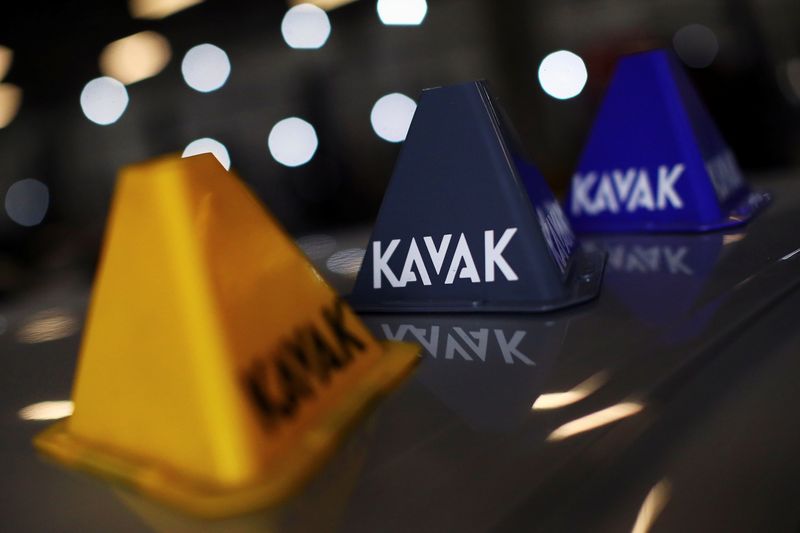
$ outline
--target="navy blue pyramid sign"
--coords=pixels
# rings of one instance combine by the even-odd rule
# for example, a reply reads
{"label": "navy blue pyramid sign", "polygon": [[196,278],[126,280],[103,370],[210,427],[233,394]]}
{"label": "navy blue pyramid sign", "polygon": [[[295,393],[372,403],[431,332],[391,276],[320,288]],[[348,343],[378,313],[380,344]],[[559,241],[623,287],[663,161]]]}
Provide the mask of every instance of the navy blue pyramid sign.
{"label": "navy blue pyramid sign", "polygon": [[662,49],[622,57],[618,64],[571,183],[566,209],[575,230],[579,232],[691,232],[712,230],[743,224],[769,202],[769,195],[750,189],[744,179],[734,157],[699,98],[685,72],[674,55]]}
{"label": "navy blue pyramid sign", "polygon": [[567,220],[537,169],[524,157],[509,125],[482,81],[424,90],[388,187],[350,301],[359,311],[406,312],[544,311],[569,306],[592,298],[598,294],[605,257],[602,253],[585,254],[580,250]]}

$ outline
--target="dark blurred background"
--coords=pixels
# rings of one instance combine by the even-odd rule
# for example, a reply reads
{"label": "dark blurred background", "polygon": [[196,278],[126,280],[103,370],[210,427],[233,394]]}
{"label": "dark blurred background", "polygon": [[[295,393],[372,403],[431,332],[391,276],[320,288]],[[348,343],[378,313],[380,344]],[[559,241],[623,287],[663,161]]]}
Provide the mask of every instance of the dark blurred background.
{"label": "dark blurred background", "polygon": [[[748,176],[797,165],[800,158],[800,4],[795,0],[535,0],[338,0],[312,2],[323,9],[273,0],[105,0],[49,2],[5,2],[0,17],[0,161],[0,293],[7,295],[51,271],[73,267],[92,275],[117,170],[124,165],[169,152],[181,152],[196,139],[215,139],[218,158],[229,157],[231,167],[257,192],[282,223],[297,237],[370,223],[376,213],[416,101],[422,88],[481,78],[489,79],[530,153],[556,191],[564,190],[617,57],[625,53],[664,46],[677,52]],[[545,57],[551,57],[541,78],[538,73]],[[208,150],[209,140],[195,150]]]}

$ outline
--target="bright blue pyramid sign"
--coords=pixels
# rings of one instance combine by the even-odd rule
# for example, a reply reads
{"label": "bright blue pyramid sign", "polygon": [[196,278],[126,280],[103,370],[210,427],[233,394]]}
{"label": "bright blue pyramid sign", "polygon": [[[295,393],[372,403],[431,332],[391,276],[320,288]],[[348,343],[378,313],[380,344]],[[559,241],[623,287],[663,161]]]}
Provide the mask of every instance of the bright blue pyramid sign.
{"label": "bright blue pyramid sign", "polygon": [[356,310],[391,312],[542,311],[569,306],[592,298],[598,294],[604,262],[603,253],[582,253],[564,214],[538,171],[524,156],[510,127],[483,81],[424,90],[391,178],[350,301]]}
{"label": "bright blue pyramid sign", "polygon": [[619,62],[571,183],[566,209],[575,230],[579,232],[691,232],[712,230],[743,224],[769,202],[769,196],[765,193],[751,190],[746,183],[733,155],[698,96],[678,60],[668,51],[658,50],[623,57]]}

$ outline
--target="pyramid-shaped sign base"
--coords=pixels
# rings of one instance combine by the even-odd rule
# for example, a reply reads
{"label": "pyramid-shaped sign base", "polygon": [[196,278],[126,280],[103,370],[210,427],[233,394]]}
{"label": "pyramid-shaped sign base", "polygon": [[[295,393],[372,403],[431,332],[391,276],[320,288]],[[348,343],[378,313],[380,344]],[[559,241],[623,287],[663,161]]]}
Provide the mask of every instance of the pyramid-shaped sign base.
{"label": "pyramid-shaped sign base", "polygon": [[64,463],[122,481],[140,491],[202,516],[222,516],[277,502],[295,490],[327,457],[344,432],[374,399],[400,380],[417,361],[417,348],[411,344],[377,342],[346,304],[328,287],[291,240],[238,179],[223,169],[209,153],[191,158],[167,157],[125,169],[117,186],[87,320],[73,393],[74,415],[36,437],[36,447]]}
{"label": "pyramid-shaped sign base", "polygon": [[623,57],[618,64],[572,181],[566,208],[573,226],[577,232],[693,232],[714,230],[743,224],[768,203],[770,195],[748,188],[732,153],[719,132],[677,59],[669,52],[658,50]]}
{"label": "pyramid-shaped sign base", "polygon": [[547,311],[587,301],[598,294],[605,256],[581,252],[567,220],[539,172],[523,154],[514,132],[483,81],[424,90],[389,184],[350,301],[357,310],[383,312],[412,312]]}

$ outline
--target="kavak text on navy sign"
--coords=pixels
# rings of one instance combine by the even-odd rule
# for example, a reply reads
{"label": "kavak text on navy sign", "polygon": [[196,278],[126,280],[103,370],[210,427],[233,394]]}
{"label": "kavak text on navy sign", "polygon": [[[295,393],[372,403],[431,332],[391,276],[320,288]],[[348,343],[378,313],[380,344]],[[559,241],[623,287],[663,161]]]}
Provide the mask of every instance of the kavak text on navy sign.
{"label": "kavak text on navy sign", "polygon": [[350,301],[360,311],[540,311],[562,307],[590,299],[598,293],[604,257],[600,254],[584,254],[579,248],[567,218],[536,168],[525,157],[507,120],[483,81],[424,90],[390,181]]}

